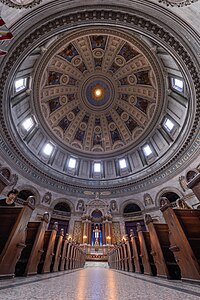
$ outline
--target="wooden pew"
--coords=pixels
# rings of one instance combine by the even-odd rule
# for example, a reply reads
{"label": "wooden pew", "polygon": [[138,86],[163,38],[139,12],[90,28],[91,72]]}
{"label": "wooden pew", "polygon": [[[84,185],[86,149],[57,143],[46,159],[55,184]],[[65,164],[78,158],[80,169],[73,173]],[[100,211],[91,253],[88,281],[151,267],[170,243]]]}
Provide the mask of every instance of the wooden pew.
{"label": "wooden pew", "polygon": [[127,248],[124,239],[122,242],[122,250],[123,254],[124,266],[124,271],[128,271],[127,272],[129,271],[128,258]]}
{"label": "wooden pew", "polygon": [[51,269],[51,271],[56,272],[59,270],[59,267],[61,259],[61,254],[63,242],[64,233],[64,229],[61,229],[59,234],[56,238],[54,247],[54,251],[55,255],[52,260]]}
{"label": "wooden pew", "polygon": [[71,248],[69,259],[69,268],[70,270],[74,269],[74,252],[75,244],[73,240],[71,243],[71,247],[70,250]]}
{"label": "wooden pew", "polygon": [[25,246],[26,235],[26,231],[27,225],[30,219],[32,212],[34,208],[29,202],[25,202],[23,207],[0,207],[0,278],[9,277],[14,277],[15,269],[16,264],[20,256],[22,251]]}
{"label": "wooden pew", "polygon": [[49,219],[49,214],[45,213],[42,218],[40,222],[39,221],[35,222],[29,222],[27,228],[27,235],[25,243],[26,245],[22,252],[19,260],[16,266],[15,270],[15,274],[16,276],[21,275],[27,275],[25,276],[33,275],[37,274],[37,268],[41,258],[42,252],[43,254],[44,235],[48,225]]}
{"label": "wooden pew", "polygon": [[175,258],[173,254],[170,250],[169,231],[168,224],[154,223],[150,215],[146,214],[145,217],[145,222],[148,228],[150,236],[151,244],[151,253],[153,256],[157,271],[157,276],[158,276],[170,279],[179,279],[181,278],[181,274],[180,269],[178,265],[175,260]]}
{"label": "wooden pew", "polygon": [[139,273],[144,273],[144,269],[140,255],[140,247],[139,240],[138,236],[134,235],[133,229],[131,229],[130,232],[130,241],[131,251],[133,263],[134,268],[134,272]]}
{"label": "wooden pew", "polygon": [[128,236],[126,233],[125,238],[125,242],[127,255],[128,261],[127,259],[128,266],[128,270],[129,272],[133,272],[134,270],[134,264],[132,256],[132,250],[130,245],[130,241]]}
{"label": "wooden pew", "polygon": [[43,249],[44,251],[41,257],[40,261],[38,265],[38,273],[46,273],[50,272],[50,270],[52,259],[55,254],[54,253],[54,246],[57,233],[58,229],[58,224],[56,221],[53,226],[52,230],[46,230],[44,236],[44,242]]}
{"label": "wooden pew", "polygon": [[66,262],[67,256],[67,250],[69,242],[68,238],[69,236],[68,232],[63,239],[63,243],[61,257],[60,267],[60,271],[64,271],[65,269]]}
{"label": "wooden pew", "polygon": [[122,243],[120,241],[119,246],[119,269],[123,271],[125,271],[124,256],[124,252],[122,247]]}
{"label": "wooden pew", "polygon": [[64,269],[67,270],[71,269],[70,268],[71,253],[72,247],[72,242],[70,238],[68,241],[68,242],[66,254],[65,267]]}
{"label": "wooden pew", "polygon": [[200,282],[200,210],[190,209],[172,209],[171,205],[166,201],[161,208],[162,213],[169,228],[170,249],[174,254],[176,260],[181,270],[182,280],[196,281]]}
{"label": "wooden pew", "polygon": [[145,231],[142,231],[142,228],[140,224],[138,222],[137,227],[137,229],[140,246],[140,254],[142,261],[142,262],[144,269],[144,274],[149,275],[156,275],[156,267],[154,262],[153,257],[151,254],[151,248],[150,237],[149,232]]}

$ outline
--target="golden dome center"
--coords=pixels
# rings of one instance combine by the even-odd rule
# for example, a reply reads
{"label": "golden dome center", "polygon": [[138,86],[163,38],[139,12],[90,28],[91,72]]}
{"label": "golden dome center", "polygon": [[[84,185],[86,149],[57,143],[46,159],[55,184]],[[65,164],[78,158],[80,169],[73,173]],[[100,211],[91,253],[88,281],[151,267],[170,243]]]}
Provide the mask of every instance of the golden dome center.
{"label": "golden dome center", "polygon": [[94,92],[96,96],[96,97],[100,97],[102,94],[102,89],[98,88],[97,89],[96,88]]}
{"label": "golden dome center", "polygon": [[103,99],[105,95],[105,90],[103,86],[99,84],[96,84],[92,89],[92,96],[93,100],[99,101]]}

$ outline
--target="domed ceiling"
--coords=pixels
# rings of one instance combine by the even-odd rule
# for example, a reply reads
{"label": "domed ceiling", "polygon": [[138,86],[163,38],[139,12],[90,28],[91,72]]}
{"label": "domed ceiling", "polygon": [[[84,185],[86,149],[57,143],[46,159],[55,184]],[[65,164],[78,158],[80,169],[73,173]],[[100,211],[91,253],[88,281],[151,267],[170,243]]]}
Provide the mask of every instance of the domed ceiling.
{"label": "domed ceiling", "polygon": [[[1,151],[9,164],[27,179],[46,188],[75,195],[92,194],[100,191],[106,195],[120,195],[127,192],[132,195],[137,192],[146,191],[149,187],[156,186],[179,173],[196,153],[198,149],[199,104],[197,100],[199,91],[199,75],[198,52],[196,48],[196,36],[191,34],[191,29],[178,18],[164,8],[148,1],[148,10],[146,1],[132,0],[130,9],[127,1],[118,7],[109,1],[110,6],[100,4],[79,6],[73,2],[70,7],[66,7],[66,1],[61,0],[39,6],[14,25],[14,39],[2,64],[2,76],[0,82],[1,131],[0,142]],[[33,120],[29,129],[22,126],[27,121]],[[50,145],[52,151],[46,154],[44,150],[46,145]],[[18,91],[15,84],[19,81],[24,82]],[[70,159],[74,159],[76,163],[72,168],[69,163]],[[126,162],[125,167],[120,165],[120,160]],[[98,172],[94,171],[96,165],[100,166]]]}
{"label": "domed ceiling", "polygon": [[155,57],[147,51],[145,44],[132,36],[112,30],[100,29],[92,29],[68,36],[55,45],[43,58],[36,72],[35,82],[38,82],[36,98],[40,101],[40,108],[36,107],[37,112],[42,115],[45,123],[59,141],[68,146],[85,152],[106,153],[120,149],[124,151],[127,146],[134,145],[140,138],[144,139],[152,125],[152,121],[159,116],[161,99],[163,101],[161,91],[162,74]]}

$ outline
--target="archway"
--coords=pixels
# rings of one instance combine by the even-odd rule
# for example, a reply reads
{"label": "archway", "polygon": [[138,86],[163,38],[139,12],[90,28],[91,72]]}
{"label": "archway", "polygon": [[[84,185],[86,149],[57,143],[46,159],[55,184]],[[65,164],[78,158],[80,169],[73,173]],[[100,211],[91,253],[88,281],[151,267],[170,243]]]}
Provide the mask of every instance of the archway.
{"label": "archway", "polygon": [[177,193],[173,192],[169,192],[171,191],[164,193],[163,192],[162,197],[166,197],[169,201],[171,203],[175,205],[177,199],[181,198],[180,197]]}
{"label": "archway", "polygon": [[136,233],[137,235],[137,224],[140,223],[144,231],[146,229],[143,218],[139,217],[143,214],[139,205],[133,202],[131,202],[126,205],[123,210],[123,215],[125,219],[125,228],[126,234],[130,235],[130,230],[133,229],[135,235]]}
{"label": "archway", "polygon": [[26,200],[27,202],[28,197],[33,196],[34,196],[34,198],[31,199],[31,204],[35,206],[35,194],[30,190],[26,189],[24,189],[20,191],[17,198],[17,201],[19,204],[23,204]]}
{"label": "archway", "polygon": [[52,229],[53,226],[56,221],[58,224],[58,231],[59,233],[61,229],[64,229],[64,233],[66,234],[68,232],[69,222],[71,214],[71,209],[68,203],[63,201],[56,203],[53,209],[52,216],[49,225],[49,229]]}

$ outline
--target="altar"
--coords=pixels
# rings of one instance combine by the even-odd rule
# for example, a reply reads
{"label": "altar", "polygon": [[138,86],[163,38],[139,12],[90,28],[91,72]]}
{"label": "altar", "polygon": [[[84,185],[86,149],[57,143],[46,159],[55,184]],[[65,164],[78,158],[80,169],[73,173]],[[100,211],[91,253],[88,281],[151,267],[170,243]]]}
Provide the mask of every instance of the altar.
{"label": "altar", "polygon": [[107,245],[99,246],[98,250],[96,247],[95,247],[91,245],[81,245],[81,247],[85,253],[86,255],[86,261],[107,261],[108,259],[107,255],[110,250],[111,250],[113,246],[111,245]]}

